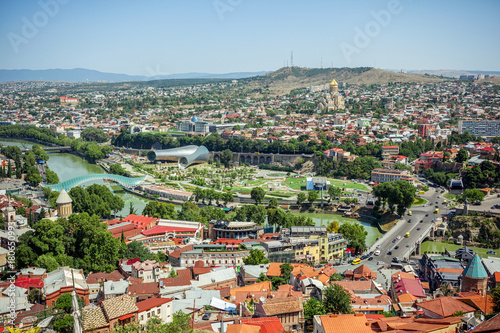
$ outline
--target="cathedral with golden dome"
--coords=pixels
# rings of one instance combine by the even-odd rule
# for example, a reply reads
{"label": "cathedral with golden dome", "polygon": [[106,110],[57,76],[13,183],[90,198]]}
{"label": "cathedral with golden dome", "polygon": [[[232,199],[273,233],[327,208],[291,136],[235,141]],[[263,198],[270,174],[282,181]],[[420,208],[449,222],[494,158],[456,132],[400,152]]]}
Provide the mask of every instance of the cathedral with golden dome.
{"label": "cathedral with golden dome", "polygon": [[328,110],[328,111],[333,110],[342,110],[345,108],[343,96],[338,92],[338,85],[337,81],[334,79],[330,82],[329,87],[329,93],[326,94],[325,99],[325,103]]}

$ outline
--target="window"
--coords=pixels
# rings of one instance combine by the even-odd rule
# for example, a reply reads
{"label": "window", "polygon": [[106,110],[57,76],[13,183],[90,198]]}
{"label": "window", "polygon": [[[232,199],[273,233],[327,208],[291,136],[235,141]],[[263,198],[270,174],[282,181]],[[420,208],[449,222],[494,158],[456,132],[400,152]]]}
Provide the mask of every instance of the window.
{"label": "window", "polygon": [[148,312],[147,317],[148,318],[150,318],[151,314],[152,313]]}
{"label": "window", "polygon": [[160,309],[158,309],[157,312],[158,316],[160,313]]}
{"label": "window", "polygon": [[145,320],[144,319],[144,315],[141,315],[140,318],[141,321]]}

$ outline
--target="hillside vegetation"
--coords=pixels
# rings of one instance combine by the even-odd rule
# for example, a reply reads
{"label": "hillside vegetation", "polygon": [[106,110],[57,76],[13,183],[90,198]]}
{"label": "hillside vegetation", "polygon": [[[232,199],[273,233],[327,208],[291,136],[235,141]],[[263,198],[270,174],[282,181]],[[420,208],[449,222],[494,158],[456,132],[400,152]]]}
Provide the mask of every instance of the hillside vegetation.
{"label": "hillside vegetation", "polygon": [[268,89],[270,94],[288,94],[290,90],[312,86],[326,85],[334,78],[339,82],[343,82],[353,84],[363,84],[367,85],[374,84],[385,84],[395,82],[406,82],[427,83],[441,81],[445,79],[436,76],[421,74],[405,74],[368,67],[348,68],[329,68],[323,69],[315,68],[285,67],[275,71],[259,76],[240,80],[247,84],[247,88],[255,88]]}

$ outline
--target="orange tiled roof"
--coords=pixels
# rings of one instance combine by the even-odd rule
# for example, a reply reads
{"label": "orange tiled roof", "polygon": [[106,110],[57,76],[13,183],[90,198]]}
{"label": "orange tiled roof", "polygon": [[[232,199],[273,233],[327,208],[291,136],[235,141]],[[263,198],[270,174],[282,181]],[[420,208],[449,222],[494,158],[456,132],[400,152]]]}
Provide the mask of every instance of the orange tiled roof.
{"label": "orange tiled roof", "polygon": [[417,307],[419,307],[434,313],[444,318],[452,316],[454,312],[461,311],[464,313],[474,312],[475,310],[474,308],[454,298],[450,297],[439,297],[439,298],[427,301],[423,301],[417,304]]}
{"label": "orange tiled roof", "polygon": [[265,281],[253,284],[244,286],[239,288],[235,288],[230,290],[230,295],[235,297],[237,292],[245,292],[249,293],[254,292],[268,291],[273,290],[272,284],[271,281]]}
{"label": "orange tiled roof", "polygon": [[357,314],[335,315],[335,314],[320,316],[320,319],[325,333],[350,333],[354,332],[359,333],[373,333],[372,329],[367,324],[367,320],[364,314],[359,313]]}

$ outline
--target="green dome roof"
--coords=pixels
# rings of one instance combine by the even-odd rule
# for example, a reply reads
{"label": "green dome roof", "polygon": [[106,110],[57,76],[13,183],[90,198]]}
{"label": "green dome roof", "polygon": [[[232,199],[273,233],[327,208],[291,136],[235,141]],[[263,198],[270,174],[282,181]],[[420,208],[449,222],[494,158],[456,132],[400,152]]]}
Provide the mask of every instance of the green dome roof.
{"label": "green dome roof", "polygon": [[470,262],[463,272],[463,275],[472,278],[478,279],[483,278],[487,278],[488,276],[480,259],[478,255],[476,254]]}

